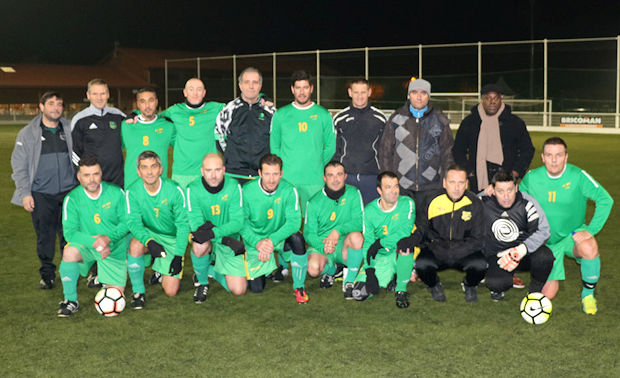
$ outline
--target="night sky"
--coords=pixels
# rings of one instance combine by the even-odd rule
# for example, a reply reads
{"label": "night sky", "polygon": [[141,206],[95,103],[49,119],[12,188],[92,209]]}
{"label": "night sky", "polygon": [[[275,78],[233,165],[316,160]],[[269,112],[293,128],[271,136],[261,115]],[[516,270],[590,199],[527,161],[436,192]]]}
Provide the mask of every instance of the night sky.
{"label": "night sky", "polygon": [[[389,2],[309,1],[305,2],[264,0],[252,2],[232,1],[205,1],[197,2],[173,1],[26,1],[0,0],[0,63],[38,63],[93,64],[104,60],[117,42],[123,47],[154,48],[211,52],[215,54],[246,53],[401,45],[410,44],[447,43],[555,38],[608,37],[620,34],[620,1],[601,1],[583,2],[528,0],[497,0],[493,2],[421,1]],[[531,18],[530,2],[534,4]]]}

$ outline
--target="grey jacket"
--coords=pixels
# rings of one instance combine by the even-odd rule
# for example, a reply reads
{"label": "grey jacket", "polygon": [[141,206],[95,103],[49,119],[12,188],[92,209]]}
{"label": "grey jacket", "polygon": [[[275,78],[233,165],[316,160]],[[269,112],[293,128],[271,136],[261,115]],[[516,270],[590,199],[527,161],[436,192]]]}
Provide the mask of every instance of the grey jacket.
{"label": "grey jacket", "polygon": [[[16,189],[10,202],[19,206],[23,206],[22,201],[24,197],[31,195],[31,187],[37,171],[41,154],[42,140],[42,130],[40,126],[43,115],[39,114],[28,123],[25,127],[20,130],[16,139],[16,143],[11,158],[11,164],[13,171],[12,178],[16,185]],[[67,158],[71,164],[72,142],[70,124],[65,118],[61,118],[60,121],[65,132],[64,132],[69,153]]]}

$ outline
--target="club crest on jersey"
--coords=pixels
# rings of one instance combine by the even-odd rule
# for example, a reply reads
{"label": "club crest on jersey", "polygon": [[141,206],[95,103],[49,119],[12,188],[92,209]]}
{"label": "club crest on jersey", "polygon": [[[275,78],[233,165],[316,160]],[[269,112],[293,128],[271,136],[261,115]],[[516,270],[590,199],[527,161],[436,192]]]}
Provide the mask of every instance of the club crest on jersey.
{"label": "club crest on jersey", "polygon": [[281,197],[279,197],[275,199],[274,202],[274,203],[279,204],[281,203]]}
{"label": "club crest on jersey", "polygon": [[162,134],[163,130],[163,128],[158,128],[153,131],[158,134]]}
{"label": "club crest on jersey", "polygon": [[345,206],[346,198],[342,198],[340,201],[339,205],[341,206]]}
{"label": "club crest on jersey", "polygon": [[261,112],[258,118],[258,119],[262,121],[266,118],[265,117],[264,113]]}
{"label": "club crest on jersey", "polygon": [[204,109],[199,112],[200,113],[207,113],[208,110],[206,109]]}
{"label": "club crest on jersey", "polygon": [[471,212],[469,211],[463,211],[461,217],[463,221],[467,221],[471,220],[472,216]]}
{"label": "club crest on jersey", "polygon": [[168,199],[166,198],[162,200],[161,203],[162,204],[167,205],[168,203]]}
{"label": "club crest on jersey", "polygon": [[309,118],[313,120],[317,120],[318,118],[318,114],[313,114],[315,115],[310,115]]}
{"label": "club crest on jersey", "polygon": [[223,201],[227,201],[228,199],[228,194],[224,194],[226,195],[222,196],[221,200]]}
{"label": "club crest on jersey", "polygon": [[567,182],[564,184],[562,184],[562,188],[566,189],[566,190],[570,189],[571,182],[569,182],[571,181]]}
{"label": "club crest on jersey", "polygon": [[115,129],[117,128],[117,123],[114,121],[110,121],[109,123],[109,127],[114,130]]}
{"label": "club crest on jersey", "polygon": [[102,208],[107,209],[109,209],[111,206],[111,202],[108,202],[104,204],[103,203]]}
{"label": "club crest on jersey", "polygon": [[399,213],[394,214],[391,218],[393,220],[398,220],[399,218]]}

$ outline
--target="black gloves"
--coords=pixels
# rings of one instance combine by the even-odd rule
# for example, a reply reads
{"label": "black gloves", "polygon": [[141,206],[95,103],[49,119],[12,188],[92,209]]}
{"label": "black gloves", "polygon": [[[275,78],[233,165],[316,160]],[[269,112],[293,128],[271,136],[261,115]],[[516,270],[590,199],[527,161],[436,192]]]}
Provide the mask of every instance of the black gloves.
{"label": "black gloves", "polygon": [[183,260],[182,256],[175,256],[172,260],[170,265],[169,274],[172,276],[176,275],[180,273],[182,269],[182,264]]}
{"label": "black gloves", "polygon": [[378,253],[379,249],[383,248],[380,242],[380,239],[378,239],[368,248],[367,255],[367,262],[370,266],[371,260],[372,259],[374,259]]}
{"label": "black gloves", "polygon": [[378,280],[375,274],[375,268],[366,268],[365,273],[366,271],[366,286],[369,294],[378,294],[379,292],[379,285]]}
{"label": "black gloves", "polygon": [[192,234],[192,240],[197,243],[202,244],[214,238],[214,233],[212,229],[215,227],[212,222],[207,221],[196,230]]}
{"label": "black gloves", "polygon": [[151,255],[153,259],[157,258],[166,257],[166,253],[162,245],[158,243],[153,239],[150,239],[146,244],[147,249],[149,254]]}
{"label": "black gloves", "polygon": [[236,256],[244,254],[246,250],[244,244],[241,242],[233,238],[229,237],[223,237],[221,241],[222,244],[227,246],[232,249],[235,255]]}

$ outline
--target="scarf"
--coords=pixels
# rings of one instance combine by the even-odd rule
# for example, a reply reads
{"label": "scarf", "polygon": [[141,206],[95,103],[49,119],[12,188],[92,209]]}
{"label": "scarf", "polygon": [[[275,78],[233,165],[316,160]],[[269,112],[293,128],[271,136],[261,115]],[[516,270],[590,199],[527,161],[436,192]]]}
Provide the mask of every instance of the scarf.
{"label": "scarf", "polygon": [[489,185],[489,181],[487,165],[487,161],[499,165],[503,163],[504,158],[503,154],[499,128],[499,117],[505,107],[503,103],[495,115],[487,115],[481,103],[478,106],[478,112],[481,119],[480,131],[478,139],[476,161],[476,171],[478,190],[483,190]]}

